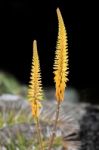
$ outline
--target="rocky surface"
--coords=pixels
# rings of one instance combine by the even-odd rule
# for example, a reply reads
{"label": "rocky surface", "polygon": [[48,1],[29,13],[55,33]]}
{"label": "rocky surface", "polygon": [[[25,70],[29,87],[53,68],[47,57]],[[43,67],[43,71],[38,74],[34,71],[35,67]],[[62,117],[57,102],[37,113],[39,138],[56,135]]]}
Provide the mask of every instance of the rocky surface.
{"label": "rocky surface", "polygon": [[[64,101],[61,106],[59,119],[58,122],[56,136],[59,137],[61,136],[63,140],[62,145],[63,146],[59,149],[63,149],[64,146],[64,150],[70,150],[68,149],[75,150],[79,150],[77,149],[85,150],[89,150],[90,146],[89,145],[93,143],[93,144],[90,150],[98,150],[99,146],[98,142],[95,141],[99,141],[99,113],[99,107],[97,106],[91,106],[90,104],[70,103],[68,101]],[[0,111],[3,122],[1,125],[0,130],[0,145],[2,145],[2,147],[13,139],[17,139],[15,138],[19,135],[17,134],[24,136],[27,141],[33,139],[36,135],[35,124],[33,121],[32,115],[31,113],[31,109],[27,100],[21,96],[9,94],[4,94],[0,96]],[[53,123],[55,118],[56,102],[57,101],[50,101],[44,100],[43,103],[43,109],[42,107],[40,118],[41,128],[44,138],[50,139],[49,138],[52,132]],[[11,114],[11,116],[12,122],[8,120],[8,119]],[[91,112],[91,108],[93,108],[93,113]],[[88,108],[90,108],[90,111],[88,111]],[[90,138],[92,134],[93,138]],[[96,113],[96,109],[97,111],[98,113]],[[20,117],[21,115],[22,119]]]}
{"label": "rocky surface", "polygon": [[80,122],[80,130],[79,134],[80,132],[79,136],[80,134],[80,139],[82,143],[81,148],[84,150],[90,150],[88,149],[93,150],[99,150],[99,107],[95,107],[91,106],[90,107],[86,107],[86,115],[84,115]]}

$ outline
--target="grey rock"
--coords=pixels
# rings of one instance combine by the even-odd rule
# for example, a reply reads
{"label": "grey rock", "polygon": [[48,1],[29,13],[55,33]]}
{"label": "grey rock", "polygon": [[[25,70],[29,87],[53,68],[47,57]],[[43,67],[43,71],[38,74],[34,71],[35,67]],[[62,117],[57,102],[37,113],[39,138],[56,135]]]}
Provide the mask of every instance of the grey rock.
{"label": "grey rock", "polygon": [[[3,147],[5,144],[5,143],[9,143],[11,139],[16,139],[16,138],[18,134],[22,135],[27,139],[25,140],[35,139],[36,134],[35,125],[32,118],[31,109],[29,104],[27,100],[20,96],[14,95],[1,95],[0,98],[0,113],[4,114],[3,115],[4,124],[3,126],[0,130],[0,143]],[[87,107],[90,107],[90,104],[84,103],[71,103],[67,101],[64,101],[61,105],[60,109],[60,113],[58,122],[57,127],[56,136],[59,137],[61,136],[63,140],[63,143],[64,149],[78,150],[80,148],[81,142],[79,138],[80,128],[80,123],[82,119],[86,114],[87,111],[86,110]],[[56,112],[56,105],[57,105],[56,101],[51,101],[44,100],[42,103],[43,107],[41,111],[40,118],[41,130],[43,134],[44,138],[49,138],[52,133],[52,130],[55,118]],[[23,113],[26,118],[24,123],[16,123],[12,125],[7,124],[7,119],[9,112],[12,112],[14,115],[14,119],[15,119]],[[99,106],[93,106],[98,109],[99,109]],[[29,122],[29,119],[32,120],[32,122]]]}

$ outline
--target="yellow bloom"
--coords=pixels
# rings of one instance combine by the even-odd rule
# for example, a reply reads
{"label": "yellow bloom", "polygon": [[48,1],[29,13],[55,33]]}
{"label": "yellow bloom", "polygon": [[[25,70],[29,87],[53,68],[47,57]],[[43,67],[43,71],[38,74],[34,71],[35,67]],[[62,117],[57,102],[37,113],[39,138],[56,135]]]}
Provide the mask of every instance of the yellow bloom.
{"label": "yellow bloom", "polygon": [[33,118],[38,118],[40,114],[40,110],[42,106],[40,102],[38,101],[34,102],[32,102],[30,103],[32,112],[32,115],[35,117]]}
{"label": "yellow bloom", "polygon": [[31,73],[30,82],[28,90],[28,98],[30,102],[30,104],[32,108],[32,113],[34,118],[37,117],[39,117],[41,105],[40,100],[44,99],[43,98],[43,93],[41,81],[40,68],[39,59],[37,49],[37,44],[36,40],[34,40],[33,45],[33,53],[32,66]]}
{"label": "yellow bloom", "polygon": [[57,9],[58,23],[59,28],[58,26],[59,30],[58,31],[58,36],[56,50],[55,56],[54,67],[54,80],[56,88],[56,97],[57,101],[63,101],[64,97],[65,87],[67,86],[66,84],[68,80],[67,75],[68,77],[68,52],[67,39],[67,35],[63,19],[60,11],[58,7]]}

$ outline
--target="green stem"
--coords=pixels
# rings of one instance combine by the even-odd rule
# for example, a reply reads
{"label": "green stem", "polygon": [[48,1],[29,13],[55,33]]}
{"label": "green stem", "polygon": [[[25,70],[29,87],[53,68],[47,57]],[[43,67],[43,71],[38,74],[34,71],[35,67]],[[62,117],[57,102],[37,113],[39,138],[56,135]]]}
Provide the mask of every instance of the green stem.
{"label": "green stem", "polygon": [[57,127],[57,124],[59,116],[60,106],[60,102],[58,102],[56,112],[56,116],[54,125],[51,138],[49,145],[49,146],[48,150],[51,150],[52,148],[52,147],[54,140]]}
{"label": "green stem", "polygon": [[40,119],[36,118],[36,124],[38,137],[39,142],[40,146],[40,150],[44,150],[43,145],[42,139],[40,126],[39,120]]}

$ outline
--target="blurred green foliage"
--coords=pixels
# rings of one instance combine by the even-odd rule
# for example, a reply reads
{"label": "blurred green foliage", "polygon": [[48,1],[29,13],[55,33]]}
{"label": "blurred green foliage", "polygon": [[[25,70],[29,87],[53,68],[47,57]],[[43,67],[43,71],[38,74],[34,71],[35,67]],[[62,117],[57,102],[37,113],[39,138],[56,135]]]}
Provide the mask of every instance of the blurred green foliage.
{"label": "blurred green foliage", "polygon": [[0,72],[0,95],[4,93],[4,94],[7,93],[12,94],[21,95],[26,97],[27,93],[26,95],[27,92],[27,88],[26,85],[21,85],[16,78],[12,75],[8,73],[4,72]]}

